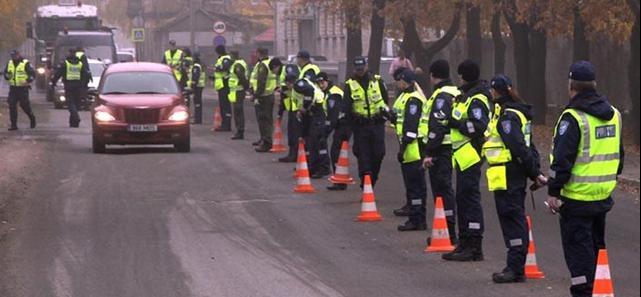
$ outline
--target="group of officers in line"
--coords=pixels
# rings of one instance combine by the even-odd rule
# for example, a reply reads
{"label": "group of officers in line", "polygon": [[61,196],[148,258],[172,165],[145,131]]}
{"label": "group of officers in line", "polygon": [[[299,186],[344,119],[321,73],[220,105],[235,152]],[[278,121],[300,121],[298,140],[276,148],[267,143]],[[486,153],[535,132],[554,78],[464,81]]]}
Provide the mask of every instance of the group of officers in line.
{"label": "group of officers in line", "polygon": [[[551,177],[543,175],[532,132],[532,108],[518,96],[509,77],[499,74],[489,82],[480,79],[479,65],[469,59],[461,63],[456,70],[463,85],[456,86],[450,76],[450,64],[444,60],[433,61],[427,74],[434,91],[428,97],[417,83],[417,74],[412,70],[401,68],[394,73],[398,94],[394,103],[390,102],[385,84],[380,76],[369,71],[366,58],[358,57],[352,61],[354,70],[341,89],[318,66],[312,63],[308,51],[298,52],[296,64],[285,64],[277,58],[270,58],[266,49],[257,49],[258,60],[250,72],[248,64],[235,52],[228,54],[223,46],[218,46],[213,76],[223,120],[217,131],[231,131],[231,117],[235,119],[237,131],[232,139],[244,139],[243,99],[248,92],[254,105],[261,138],[254,143],[257,152],[269,152],[272,146],[273,118],[276,94],[280,94],[277,115],[279,119],[286,115],[289,152],[279,162],[296,162],[298,139],[304,138],[311,177],[322,178],[332,173],[338,160],[341,143],[353,139],[353,150],[358,162],[358,171],[362,186],[364,176],[369,175],[375,187],[385,154],[385,123],[390,122],[395,129],[400,149],[397,158],[402,170],[406,193],[405,205],[393,211],[396,216],[408,216],[408,221],[397,227],[399,231],[426,230],[427,169],[433,197],[443,197],[449,234],[457,249],[441,256],[446,261],[483,261],[482,241],[485,227],[480,188],[483,162],[489,163],[486,172],[488,188],[493,194],[507,252],[506,268],[491,277],[495,283],[524,282],[529,239],[525,210],[525,199],[529,179],[531,192],[547,185],[549,197],[545,202],[552,213],[560,213],[561,234],[566,262],[572,277],[571,294],[575,297],[591,297],[598,251],[605,247],[605,216],[613,205],[612,194],[623,165],[624,155],[621,136],[621,113],[597,92],[595,69],[591,63],[582,60],[571,65],[568,79],[569,102],[557,123],[550,161]],[[196,122],[201,122],[204,69],[195,55],[193,76],[186,72],[176,77],[195,90]],[[164,61],[180,73],[183,59],[190,52],[176,49],[174,44],[165,54]],[[346,190],[347,184],[332,184],[328,190]],[[328,146],[329,135],[333,135],[330,150]],[[452,176],[456,176],[456,186],[452,185]]]}

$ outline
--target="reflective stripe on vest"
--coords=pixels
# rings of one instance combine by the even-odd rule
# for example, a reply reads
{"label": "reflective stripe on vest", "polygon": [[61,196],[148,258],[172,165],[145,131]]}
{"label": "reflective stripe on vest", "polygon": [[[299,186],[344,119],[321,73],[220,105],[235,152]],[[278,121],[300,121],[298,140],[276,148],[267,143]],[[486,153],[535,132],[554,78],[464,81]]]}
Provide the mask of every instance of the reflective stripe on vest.
{"label": "reflective stripe on vest", "polygon": [[412,142],[405,147],[405,151],[403,153],[403,162],[405,163],[414,162],[420,160],[421,156],[419,144],[419,139],[425,140],[428,132],[428,101],[418,90],[411,93],[405,92],[400,95],[395,102],[393,108],[397,115],[397,120],[395,124],[396,132],[400,142],[406,135],[403,135],[404,128],[405,112],[407,106],[407,102],[412,98],[415,98],[421,101],[422,105],[421,116],[418,127],[417,126],[418,135],[407,135],[407,136],[415,138]]}
{"label": "reflective stripe on vest", "polygon": [[267,96],[272,94],[276,87],[277,81],[275,74],[269,69],[269,64],[271,60],[267,58],[259,62],[255,65],[250,78],[250,85],[252,89],[256,93],[258,86],[258,71],[260,64],[263,64],[267,71],[267,80],[265,83],[265,89],[263,94],[254,94],[257,96]]}
{"label": "reflective stripe on vest", "polygon": [[299,74],[299,79],[301,79],[305,78],[304,75],[310,70],[312,70],[313,71],[315,76],[316,76],[321,72],[320,68],[316,65],[311,63],[309,63],[302,67]]}
{"label": "reflective stripe on vest", "polygon": [[[486,158],[489,165],[493,165],[504,164],[512,161],[512,157],[511,152],[504,143],[498,131],[498,116],[496,120],[492,120],[488,126],[488,130],[490,134],[483,146],[483,154]],[[527,147],[530,147],[531,143],[531,123],[521,111],[509,108],[504,111],[507,112],[511,112],[517,115],[521,127],[521,131],[524,136],[524,141]],[[500,107],[495,113],[501,115]]]}
{"label": "reflective stripe on vest", "polygon": [[[452,118],[459,121],[463,122],[467,121],[468,117],[469,107],[475,99],[479,100],[484,103],[488,110],[490,110],[490,106],[488,98],[483,94],[474,94],[476,95],[467,98],[465,102],[461,102],[455,101],[453,105],[452,114]],[[458,129],[452,128],[450,131],[451,135],[451,139],[453,148],[457,149],[468,143],[471,139],[460,132]]]}
{"label": "reflective stripe on vest", "polygon": [[220,90],[224,88],[224,80],[229,78],[230,74],[229,71],[219,71],[219,69],[222,69],[224,60],[226,59],[230,59],[232,58],[228,55],[223,55],[218,58],[215,64],[214,80],[214,84],[215,90]]}
{"label": "reflective stripe on vest", "polygon": [[81,61],[77,61],[79,62],[75,64],[68,62],[70,61],[65,61],[66,67],[66,73],[65,80],[70,81],[77,81],[81,80],[81,71],[83,64]]}
{"label": "reflective stripe on vest", "polygon": [[[461,94],[461,91],[455,86],[444,86],[434,91],[429,99],[427,104],[428,108],[427,112],[428,116],[428,124],[430,118],[431,120],[432,114],[433,105],[435,102],[437,97],[442,93],[449,94],[455,98]],[[442,144],[448,145],[452,143],[450,133],[447,133],[444,137]],[[447,118],[440,122],[442,125],[447,126],[448,122]],[[428,127],[428,136],[429,134],[429,125]]]}
{"label": "reflective stripe on vest", "polygon": [[[603,120],[581,111],[574,109],[566,109],[561,117],[565,114],[569,114],[578,122],[581,133],[581,138],[578,148],[576,160],[571,172],[571,177],[560,192],[562,196],[574,200],[591,202],[604,200],[610,197],[616,187],[618,170],[620,161],[620,149],[622,125],[621,113],[614,106],[615,116],[609,120]],[[553,155],[551,154],[549,159],[553,162]],[[558,131],[558,125],[554,131]]]}
{"label": "reflective stripe on vest", "polygon": [[367,118],[371,118],[380,114],[381,111],[386,105],[383,99],[382,92],[379,84],[381,78],[379,75],[375,75],[373,79],[370,80],[366,92],[360,84],[360,83],[353,79],[349,79],[346,83],[350,90],[353,103],[353,113],[361,117]]}
{"label": "reflective stripe on vest", "polygon": [[28,75],[26,71],[26,66],[28,63],[28,59],[23,59],[18,65],[14,65],[13,59],[8,62],[7,71],[9,79],[9,86],[26,86],[28,83]]}

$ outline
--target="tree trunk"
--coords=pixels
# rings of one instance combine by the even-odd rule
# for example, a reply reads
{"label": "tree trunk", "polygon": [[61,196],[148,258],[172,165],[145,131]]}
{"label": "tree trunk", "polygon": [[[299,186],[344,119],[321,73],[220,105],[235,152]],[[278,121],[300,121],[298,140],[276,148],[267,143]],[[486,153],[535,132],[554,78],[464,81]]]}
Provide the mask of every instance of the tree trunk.
{"label": "tree trunk", "polygon": [[491,27],[492,38],[494,46],[494,73],[498,74],[501,73],[505,73],[505,56],[506,46],[504,40],[502,39],[501,24],[501,12],[495,12],[492,18]]}
{"label": "tree trunk", "polygon": [[529,102],[532,97],[529,91],[530,81],[529,79],[530,75],[530,61],[529,28],[526,24],[517,22],[515,18],[506,12],[505,17],[512,32],[513,42],[513,51],[516,68],[516,86],[521,97],[525,100]]}
{"label": "tree trunk", "polygon": [[416,28],[416,23],[414,18],[405,18],[401,20],[403,27],[404,32],[403,36],[403,40],[401,44],[401,47],[404,51],[407,57],[414,61],[418,66],[418,60],[421,55],[423,48],[421,41]]}
{"label": "tree trunk", "polygon": [[346,20],[347,32],[347,41],[346,56],[347,60],[346,67],[346,73],[348,77],[353,71],[353,62],[354,58],[363,55],[362,42],[362,31],[360,19],[361,19],[360,2],[356,2],[355,4],[351,4],[347,7],[345,15]]}
{"label": "tree trunk", "polygon": [[634,133],[634,144],[640,144],[640,129],[638,117],[640,113],[640,104],[641,102],[639,85],[640,73],[639,65],[640,61],[640,43],[641,27],[639,13],[639,7],[637,2],[635,14],[636,14],[636,19],[630,39],[631,57],[629,65],[629,91],[632,104],[631,121],[626,121],[633,124],[632,128]]}
{"label": "tree trunk", "polygon": [[546,67],[547,45],[547,40],[546,31],[542,29],[531,29],[530,36],[530,57],[528,57],[530,62],[529,69],[529,76],[530,84],[528,87],[528,93],[530,96],[530,103],[533,105],[534,117],[533,121],[541,124],[545,124],[547,110],[546,89]]}
{"label": "tree trunk", "polygon": [[466,32],[467,50],[468,58],[478,63],[479,67],[482,67],[482,46],[481,23],[481,10],[479,5],[468,3],[466,13]]}
{"label": "tree trunk", "polygon": [[385,25],[385,17],[381,14],[381,10],[384,9],[386,0],[373,0],[372,14],[370,23],[371,29],[369,48],[368,57],[370,70],[374,73],[380,73],[380,66],[383,42],[384,33]]}
{"label": "tree trunk", "polygon": [[590,44],[586,36],[585,30],[586,26],[580,11],[579,4],[574,9],[574,13],[573,17],[574,21],[574,27],[573,50],[573,61],[585,60],[589,60],[590,56],[589,51]]}

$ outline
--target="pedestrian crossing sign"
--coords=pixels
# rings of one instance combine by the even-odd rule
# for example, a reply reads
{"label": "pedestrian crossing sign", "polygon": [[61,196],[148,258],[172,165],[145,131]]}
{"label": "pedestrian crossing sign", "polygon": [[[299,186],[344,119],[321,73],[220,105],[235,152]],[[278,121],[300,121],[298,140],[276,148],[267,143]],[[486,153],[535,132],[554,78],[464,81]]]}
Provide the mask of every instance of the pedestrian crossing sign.
{"label": "pedestrian crossing sign", "polygon": [[133,29],[132,30],[132,41],[135,42],[144,42],[145,36],[144,28],[135,28]]}

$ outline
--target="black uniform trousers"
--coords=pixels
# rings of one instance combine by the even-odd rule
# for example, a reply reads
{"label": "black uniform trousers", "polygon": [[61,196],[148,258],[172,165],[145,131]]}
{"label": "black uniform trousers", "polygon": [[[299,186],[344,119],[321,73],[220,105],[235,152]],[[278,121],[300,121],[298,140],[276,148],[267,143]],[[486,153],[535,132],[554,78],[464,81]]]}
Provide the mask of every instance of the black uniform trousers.
{"label": "black uniform trousers", "polygon": [[234,123],[238,134],[244,134],[245,128],[245,116],[244,112],[245,94],[245,90],[236,91],[236,101],[232,104]]}
{"label": "black uniform trousers", "polygon": [[[432,152],[433,166],[429,168],[429,172],[430,184],[434,200],[438,197],[441,197],[443,201],[447,223],[450,230],[455,230],[456,222],[456,202],[452,185],[452,176],[453,172],[452,161],[452,149],[451,145],[443,145],[437,150],[439,151]],[[450,234],[451,237],[457,234]]]}
{"label": "black uniform trousers", "polygon": [[30,117],[34,116],[33,115],[29,99],[29,91],[28,87],[10,87],[8,98],[8,102],[10,113],[10,122],[12,128],[17,126],[18,109],[17,108],[19,104],[24,113]]}
{"label": "black uniform trousers", "polygon": [[71,87],[65,88],[65,98],[66,96],[68,110],[70,114],[69,121],[70,126],[77,126],[80,121],[79,112],[78,114],[78,109],[81,103],[81,99],[84,92],[84,87],[80,86],[76,87]]}
{"label": "black uniform trousers", "polygon": [[342,147],[342,143],[345,141],[349,141],[352,135],[352,129],[349,125],[345,124],[339,124],[333,131],[332,142],[330,152],[332,169],[335,173],[337,163],[340,156],[340,152]]}
{"label": "black uniform trousers", "polygon": [[230,88],[226,87],[218,91],[219,107],[222,119],[221,128],[224,129],[231,129],[231,119],[232,115],[231,104],[228,97],[229,93],[229,89]]}
{"label": "black uniform trousers", "polygon": [[327,145],[327,140],[325,128],[325,115],[305,115],[302,122],[303,130],[302,136],[305,140],[306,151],[309,153],[309,157],[308,161],[310,174],[313,175],[316,173],[330,173],[330,160]]}
{"label": "black uniform trousers", "polygon": [[606,247],[605,238],[606,212],[587,212],[583,215],[579,215],[565,211],[561,206],[560,219],[560,223],[563,249],[566,262],[572,278],[572,284],[570,290],[573,297],[591,297],[593,288],[598,251]]}
{"label": "black uniform trousers", "polygon": [[353,151],[358,161],[358,169],[362,187],[364,180],[364,176],[369,174],[371,177],[373,186],[375,185],[378,179],[381,165],[385,155],[385,128],[384,123],[374,123],[370,124],[355,124],[351,127],[353,128],[354,140]]}
{"label": "black uniform trousers", "polygon": [[456,194],[457,214],[459,226],[459,237],[462,243],[469,238],[482,238],[484,230],[484,222],[483,211],[481,202],[480,185],[481,171],[482,161],[463,171],[457,166],[456,169]]}
{"label": "black uniform trousers", "polygon": [[273,114],[274,102],[275,98],[273,94],[272,95],[262,96],[256,98],[255,105],[257,120],[259,128],[259,133],[262,141],[269,145],[273,145]]}
{"label": "black uniform trousers", "polygon": [[296,157],[298,150],[298,141],[302,134],[302,123],[298,120],[296,111],[287,111],[287,135],[289,150],[289,157]]}
{"label": "black uniform trousers", "polygon": [[422,160],[408,163],[402,163],[401,166],[403,178],[406,190],[406,197],[409,207],[409,220],[416,223],[424,223],[426,220],[426,206],[427,188],[425,170],[422,164]]}
{"label": "black uniform trousers", "polygon": [[[529,244],[529,237],[527,221],[525,211],[526,188],[522,187],[514,188],[509,187],[511,176],[507,176],[508,189],[494,192],[496,208],[506,248],[508,249],[506,263],[508,268],[517,275],[524,275],[524,271],[525,267]],[[516,177],[520,179],[526,177]]]}
{"label": "black uniform trousers", "polygon": [[194,112],[194,122],[197,124],[202,124],[203,116],[203,96],[202,98],[204,88],[200,87],[194,87],[193,90]]}

